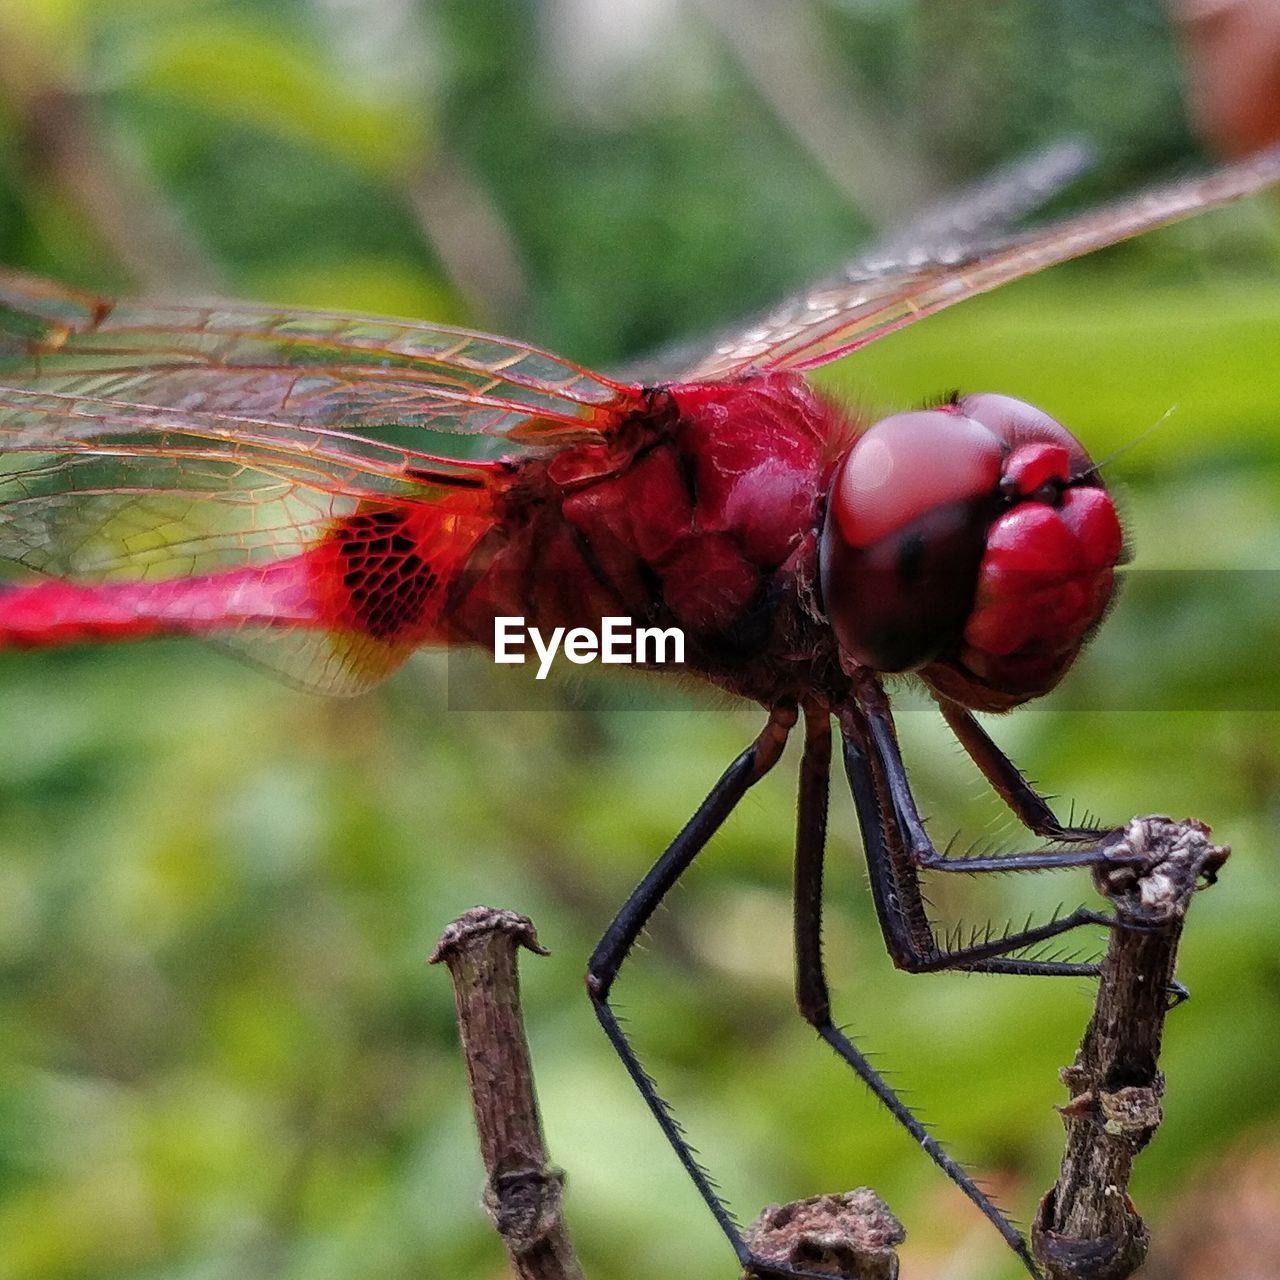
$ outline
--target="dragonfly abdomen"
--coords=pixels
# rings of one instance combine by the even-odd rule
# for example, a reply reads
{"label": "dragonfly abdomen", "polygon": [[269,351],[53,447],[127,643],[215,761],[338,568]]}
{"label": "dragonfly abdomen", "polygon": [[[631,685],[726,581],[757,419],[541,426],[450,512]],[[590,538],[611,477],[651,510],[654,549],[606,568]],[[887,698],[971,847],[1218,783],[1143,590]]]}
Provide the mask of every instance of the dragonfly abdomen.
{"label": "dragonfly abdomen", "polygon": [[317,625],[320,621],[305,554],[266,567],[224,571],[196,577],[143,581],[84,584],[56,579],[0,588],[0,647],[39,648],[90,641],[130,640],[168,634],[210,634],[247,625]]}

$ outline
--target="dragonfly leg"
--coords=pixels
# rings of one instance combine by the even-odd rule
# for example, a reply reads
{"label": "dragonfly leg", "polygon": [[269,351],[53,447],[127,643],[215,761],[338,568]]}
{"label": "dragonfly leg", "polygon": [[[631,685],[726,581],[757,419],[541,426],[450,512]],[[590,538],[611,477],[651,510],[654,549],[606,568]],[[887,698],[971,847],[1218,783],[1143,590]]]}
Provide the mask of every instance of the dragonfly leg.
{"label": "dragonfly leg", "polygon": [[[903,834],[903,824],[894,801],[894,788],[881,759],[874,754],[871,726],[859,708],[851,706],[841,712],[845,766],[863,839],[875,907],[886,946],[896,966],[914,973],[952,970],[1032,976],[1097,977],[1101,968],[1096,964],[1013,956],[1009,953],[1040,943],[1088,923],[1116,929],[1142,927],[1084,907],[1041,925],[990,936],[964,947],[940,947],[929,920],[919,878],[920,869],[937,869],[937,864],[920,858]],[[972,870],[1040,869],[1045,863],[1025,864],[1034,854],[1001,858],[950,860],[947,869]],[[1182,982],[1170,981],[1167,988],[1171,1008],[1186,1000],[1190,994]],[[903,773],[901,781],[919,832],[924,833]],[[1000,864],[1014,862],[1012,869]],[[1073,865],[1054,862],[1050,866]]]}
{"label": "dragonfly leg", "polygon": [[[1082,833],[1076,838],[1092,842],[1060,850],[1042,850],[987,857],[948,856],[933,846],[915,804],[900,753],[887,699],[876,677],[864,672],[856,687],[858,720],[865,731],[867,748],[886,791],[884,808],[899,829],[911,863],[917,868],[966,874],[1042,870],[1083,866],[1097,866],[1142,861],[1141,856],[1119,853],[1122,831]],[[1020,803],[1035,811],[1037,801],[1043,812],[1037,814],[1037,822],[1047,816],[1056,827],[1056,820],[1043,802],[973,721],[970,740],[960,739],[965,746],[985,740],[991,749],[975,758],[984,772],[999,779],[995,787],[1004,796],[1006,785],[1018,816]],[[1021,788],[1011,785],[1015,775],[1021,782]]]}
{"label": "dragonfly leg", "polygon": [[1041,925],[988,938],[954,950],[940,946],[928,915],[920,882],[921,865],[903,831],[904,826],[894,800],[894,787],[876,753],[869,720],[856,706],[841,711],[844,762],[864,844],[873,899],[886,947],[896,966],[911,972],[932,972],[950,969],[1042,976],[1087,977],[1098,975],[1098,965],[1010,956],[1011,952],[1045,941],[1085,924],[1116,925],[1110,916],[1084,908]]}
{"label": "dragonfly leg", "polygon": [[699,1165],[680,1127],[639,1060],[609,1002],[609,994],[623,962],[657,906],[747,792],[776,763],[797,717],[795,706],[777,707],[758,739],[731,764],[693,816],[626,901],[606,931],[587,964],[587,989],[598,1019],[609,1040],[674,1151],[744,1266],[760,1275],[787,1277],[819,1277],[819,1273],[776,1265],[754,1257],[728,1207],[721,1198],[706,1171]]}
{"label": "dragonfly leg", "polygon": [[1040,1276],[1021,1235],[1003,1213],[950,1156],[853,1043],[832,1021],[829,992],[824,970],[821,941],[823,869],[826,833],[830,756],[830,724],[828,715],[806,711],[806,747],[801,767],[795,866],[794,905],[796,997],[801,1014],[819,1035],[856,1074],[893,1117],[997,1229],[1034,1276]]}
{"label": "dragonfly leg", "polygon": [[994,742],[969,710],[939,697],[939,709],[959,742],[995,790],[1025,827],[1037,836],[1058,841],[1096,841],[1103,833],[1100,828],[1088,825],[1067,825],[1059,820],[1046,800],[1027,780],[1021,771]]}

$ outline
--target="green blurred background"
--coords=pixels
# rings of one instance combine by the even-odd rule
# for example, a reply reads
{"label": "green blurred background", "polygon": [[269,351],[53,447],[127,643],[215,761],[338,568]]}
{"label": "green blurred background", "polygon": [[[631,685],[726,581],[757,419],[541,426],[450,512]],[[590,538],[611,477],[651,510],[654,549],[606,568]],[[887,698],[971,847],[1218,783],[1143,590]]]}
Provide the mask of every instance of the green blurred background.
{"label": "green blurred background", "polygon": [[[481,1184],[445,974],[422,965],[444,923],[477,901],[528,912],[553,956],[525,964],[526,1008],[551,1150],[569,1172],[568,1214],[591,1280],[733,1275],[731,1257],[598,1032],[581,988],[583,962],[616,906],[758,724],[752,709],[632,683],[561,688],[547,711],[447,711],[443,661],[426,655],[370,697],[343,704],[298,693],[201,646],[167,642],[129,650],[0,655],[0,1276],[7,1280],[500,1278],[506,1263],[477,1206]],[[927,197],[1068,133],[1088,136],[1100,162],[1058,205],[1073,208],[1205,161],[1185,116],[1182,65],[1162,6],[1145,2],[633,0],[437,0],[0,0],[0,261],[93,287],[131,292],[214,293],[467,322],[528,338],[604,369],[721,325],[830,268]],[[872,412],[958,387],[1023,395],[1059,415],[1102,457],[1169,417],[1110,467],[1136,551],[1135,583],[1063,693],[994,724],[999,741],[1061,801],[1114,820],[1152,810],[1203,816],[1236,851],[1219,887],[1198,900],[1181,967],[1195,997],[1170,1022],[1167,1119],[1133,1187],[1158,1239],[1148,1276],[1274,1276],[1280,1206],[1279,714],[1274,631],[1280,598],[1280,236],[1266,200],[1213,215],[1001,291],[884,341],[820,378]],[[618,988],[645,1060],[745,1217],[767,1202],[871,1183],[906,1221],[905,1277],[989,1280],[1020,1274],[994,1234],[832,1059],[790,1009],[789,860],[794,774],[785,764],[746,801],[661,917]],[[952,1145],[1024,1220],[1057,1169],[1059,1081],[1092,1005],[1084,983],[895,973],[878,940],[847,796],[835,794],[827,939],[838,1013]],[[1018,834],[934,717],[903,713],[904,750],[935,834],[1014,847]],[[1090,899],[1087,876],[936,885],[939,917],[999,921]]]}

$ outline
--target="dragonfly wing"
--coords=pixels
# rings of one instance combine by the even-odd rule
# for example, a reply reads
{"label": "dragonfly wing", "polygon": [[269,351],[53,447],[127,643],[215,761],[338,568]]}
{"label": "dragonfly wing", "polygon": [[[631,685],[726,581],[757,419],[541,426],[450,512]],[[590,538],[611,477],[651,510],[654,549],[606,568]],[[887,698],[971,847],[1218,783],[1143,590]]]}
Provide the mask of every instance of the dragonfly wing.
{"label": "dragonfly wing", "polygon": [[903,266],[923,252],[944,256],[957,246],[972,245],[1008,233],[1090,169],[1096,160],[1092,149],[1081,140],[1069,139],[1039,150],[1003,166],[918,212],[899,226],[887,229],[846,271],[863,270],[882,273],[894,266]]}
{"label": "dragonfly wing", "polygon": [[99,322],[110,312],[112,304],[108,299],[75,290],[53,282],[14,272],[0,272],[0,356],[20,353],[34,345],[54,346],[69,333],[90,327]]}
{"label": "dragonfly wing", "polygon": [[114,303],[26,277],[0,274],[0,558],[53,577],[54,581],[0,590],[0,644],[44,644],[178,632],[214,637],[311,687],[347,692],[381,677],[419,644],[440,638],[448,584],[494,520],[491,486],[502,465],[454,454],[478,451],[456,437],[498,436],[528,447],[604,435],[643,402],[640,393],[527,344],[461,329],[320,312],[289,313],[235,304]]}
{"label": "dragonfly wing", "polygon": [[492,522],[489,486],[496,464],[444,459],[337,432],[35,390],[0,386],[0,559],[50,577],[46,581],[0,587],[0,647],[194,633],[227,645],[311,688],[350,693],[380,679],[436,633],[448,581]]}
{"label": "dragonfly wing", "polygon": [[319,312],[286,312],[243,304],[114,303],[27,278],[0,273],[0,384],[194,412],[247,416],[279,424],[379,432],[402,439],[406,429],[507,437],[537,443],[608,431],[640,402],[637,388],[613,381],[534,346],[473,331],[430,324]]}
{"label": "dragonfly wing", "polygon": [[1280,181],[1280,149],[1274,149],[1199,177],[1155,188],[1125,201],[1073,217],[989,248],[925,249],[912,260],[862,261],[839,278],[820,283],[753,326],[722,342],[683,376],[689,380],[726,377],[780,369],[808,370],[835,360],[917,320],[976,295],[1070,259],[1122,241],[1149,230],[1256,193]]}
{"label": "dragonfly wing", "polygon": [[[979,239],[1006,232],[1061,191],[1093,165],[1093,151],[1080,140],[1065,140],[1020,159],[947,196],[877,238],[870,248],[859,253],[830,284],[835,285],[855,278],[868,280],[902,270],[913,259],[918,264],[923,252],[940,259],[955,252],[955,245],[972,245]],[[691,368],[700,369],[707,360],[707,336],[682,338],[623,366],[617,375],[625,381],[654,384]],[[744,328],[755,329],[767,324],[773,314],[772,310],[761,314],[748,327],[740,323],[718,335],[711,345],[713,351],[732,350],[741,339]]]}

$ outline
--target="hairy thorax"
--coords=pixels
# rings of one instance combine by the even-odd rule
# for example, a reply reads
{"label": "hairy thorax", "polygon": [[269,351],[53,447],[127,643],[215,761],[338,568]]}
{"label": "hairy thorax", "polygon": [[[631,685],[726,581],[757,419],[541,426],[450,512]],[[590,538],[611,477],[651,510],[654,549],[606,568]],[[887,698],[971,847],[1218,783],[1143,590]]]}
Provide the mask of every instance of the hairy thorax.
{"label": "hairy thorax", "polygon": [[686,638],[686,671],[763,702],[840,681],[835,651],[818,602],[817,548],[824,494],[837,453],[851,433],[847,421],[796,375],[783,374],[723,384],[670,386],[650,392],[646,405],[607,440],[569,445],[550,455],[519,460],[503,484],[495,526],[473,553],[450,610],[455,636],[491,646],[496,616],[517,615],[544,631],[558,626],[597,628],[605,616],[628,616],[638,625],[682,628]]}

